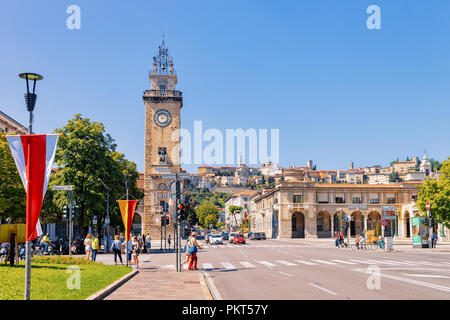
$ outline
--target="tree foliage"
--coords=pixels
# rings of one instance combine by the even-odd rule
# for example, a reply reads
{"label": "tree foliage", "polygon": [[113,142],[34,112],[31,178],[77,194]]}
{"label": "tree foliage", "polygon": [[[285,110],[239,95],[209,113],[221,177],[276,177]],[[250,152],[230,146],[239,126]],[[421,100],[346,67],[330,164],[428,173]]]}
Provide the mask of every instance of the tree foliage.
{"label": "tree foliage", "polygon": [[[83,118],[78,114],[62,128],[55,130],[60,136],[55,157],[55,162],[59,168],[50,181],[49,189],[54,185],[74,185],[73,198],[79,207],[78,227],[82,229],[90,224],[93,216],[97,216],[99,226],[103,225],[106,214],[106,190],[98,179],[102,179],[110,189],[110,211],[111,225],[122,226],[122,221],[116,200],[125,198],[126,191],[124,174],[130,174],[130,199],[139,199],[143,196],[136,186],[138,175],[135,164],[127,160],[124,155],[116,151],[116,145],[112,137],[106,133],[103,124]],[[53,194],[51,201],[59,208],[69,204],[68,193],[59,191]]]}
{"label": "tree foliage", "polygon": [[0,219],[5,219],[9,218],[16,219],[24,219],[26,214],[26,195],[24,187],[19,175],[5,135],[4,133],[0,133],[0,189]]}
{"label": "tree foliage", "polygon": [[[205,202],[196,208],[196,212],[198,219],[199,223],[204,227],[209,227],[209,224],[207,224],[207,220],[206,218],[210,215],[215,215],[218,219],[218,214],[219,210],[217,208],[213,203],[209,202]],[[211,219],[209,217],[208,221]]]}
{"label": "tree foliage", "polygon": [[436,218],[438,223],[444,223],[448,229],[450,226],[450,156],[448,160],[443,162],[441,169],[442,174],[439,178],[439,180],[430,179],[425,181],[423,185],[419,186],[419,190],[418,199],[416,203],[417,206],[421,212],[426,212],[426,202],[430,201],[431,206],[430,213],[432,217]]}

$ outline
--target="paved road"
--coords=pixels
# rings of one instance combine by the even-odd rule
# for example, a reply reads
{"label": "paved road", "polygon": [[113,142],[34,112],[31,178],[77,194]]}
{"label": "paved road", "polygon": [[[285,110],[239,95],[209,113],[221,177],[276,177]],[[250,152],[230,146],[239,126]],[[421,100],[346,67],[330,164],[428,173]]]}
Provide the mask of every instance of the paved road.
{"label": "paved road", "polygon": [[[290,241],[270,240],[250,241],[245,245],[234,245],[226,243],[222,245],[204,245],[204,249],[199,252],[199,268],[205,273],[208,284],[215,299],[450,299],[450,252],[429,252],[425,250],[401,252],[364,252],[313,245],[301,244]],[[175,254],[153,254],[149,257],[145,255],[141,256],[142,266],[170,269],[175,269]],[[380,281],[375,281],[378,272],[381,276]]]}

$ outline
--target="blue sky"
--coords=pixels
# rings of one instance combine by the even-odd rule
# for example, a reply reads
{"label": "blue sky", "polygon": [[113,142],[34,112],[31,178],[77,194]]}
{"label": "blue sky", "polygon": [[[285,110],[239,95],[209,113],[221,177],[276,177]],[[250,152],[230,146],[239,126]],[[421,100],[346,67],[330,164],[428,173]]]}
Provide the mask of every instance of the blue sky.
{"label": "blue sky", "polygon": [[[53,0],[29,1],[3,1],[0,5],[0,109],[26,126],[27,120],[23,96],[25,84],[16,74],[23,72],[43,73],[45,79],[38,84],[34,130],[39,133],[49,132],[64,125],[76,112],[103,123],[118,145],[118,150],[144,170],[144,105],[141,92],[149,88],[148,74],[163,32],[179,78],[178,90],[183,90],[182,127],[192,131],[194,120],[202,120],[204,129],[217,128],[225,132],[226,128],[280,129],[280,162],[282,166],[305,165],[307,160],[313,160],[318,168],[345,169],[352,160],[357,167],[375,164],[386,165],[392,160],[409,156],[421,156],[425,148],[429,156],[442,161],[450,155],[450,40],[449,1],[402,0],[390,1],[373,0],[213,1],[121,1]],[[366,9],[371,3],[381,7],[381,30],[368,30],[366,26]],[[73,3],[81,7],[81,30],[66,29],[67,7]],[[192,172],[195,166],[185,166]]]}

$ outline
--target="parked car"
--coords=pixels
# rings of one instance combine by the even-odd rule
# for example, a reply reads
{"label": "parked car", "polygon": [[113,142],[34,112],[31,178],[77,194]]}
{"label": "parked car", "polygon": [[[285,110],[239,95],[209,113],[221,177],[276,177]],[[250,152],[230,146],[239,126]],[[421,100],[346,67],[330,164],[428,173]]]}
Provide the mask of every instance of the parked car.
{"label": "parked car", "polygon": [[209,238],[209,242],[211,245],[216,244],[223,244],[223,241],[221,236],[217,234],[211,234]]}
{"label": "parked car", "polygon": [[235,244],[242,243],[240,244],[245,244],[246,242],[245,243],[245,238],[243,234],[235,234],[233,238],[233,243]]}
{"label": "parked car", "polygon": [[253,236],[253,232],[249,232],[246,234],[246,238],[250,240],[251,240]]}
{"label": "parked car", "polygon": [[221,235],[222,239],[225,240],[229,240],[229,234],[226,232],[222,232]]}
{"label": "parked car", "polygon": [[233,243],[233,238],[236,233],[237,232],[232,232],[230,233],[229,234],[229,243]]}
{"label": "parked car", "polygon": [[259,234],[261,238],[261,240],[266,240],[266,236],[265,232],[260,232]]}

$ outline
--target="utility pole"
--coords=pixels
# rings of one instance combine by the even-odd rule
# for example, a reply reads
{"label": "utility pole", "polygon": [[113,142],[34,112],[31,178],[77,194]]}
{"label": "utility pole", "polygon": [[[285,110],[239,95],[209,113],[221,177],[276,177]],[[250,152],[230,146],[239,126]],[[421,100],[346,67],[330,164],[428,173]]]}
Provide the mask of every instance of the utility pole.
{"label": "utility pole", "polygon": [[433,243],[432,235],[432,233],[433,235],[431,223],[430,210],[431,205],[429,201],[427,201],[426,204],[427,214],[428,218],[429,236],[430,238],[429,243],[429,247],[432,252]]}
{"label": "utility pole", "polygon": [[69,230],[68,234],[69,238],[69,254],[70,258],[72,256],[72,252],[71,248],[72,244],[72,221],[73,207],[72,203],[73,191],[71,190],[69,190]]}

